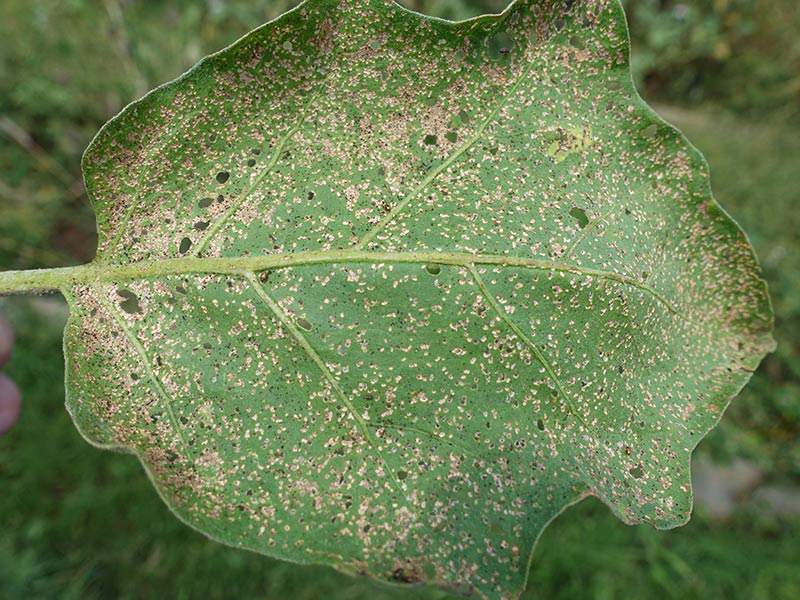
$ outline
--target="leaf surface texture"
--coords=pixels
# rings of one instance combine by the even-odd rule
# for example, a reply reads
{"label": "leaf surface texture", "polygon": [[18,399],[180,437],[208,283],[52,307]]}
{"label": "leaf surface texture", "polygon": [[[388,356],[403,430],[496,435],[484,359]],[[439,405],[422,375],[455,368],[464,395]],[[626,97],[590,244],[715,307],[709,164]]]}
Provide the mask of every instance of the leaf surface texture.
{"label": "leaf surface texture", "polygon": [[66,333],[68,407],[82,433],[96,445],[128,449],[142,460],[164,500],[181,519],[218,541],[292,561],[322,563],[387,581],[430,584],[480,598],[516,597],[525,585],[532,548],[543,527],[566,507],[589,494],[602,498],[623,521],[669,528],[686,522],[691,511],[690,454],[771,347],[772,313],[759,269],[745,236],[711,197],[705,161],[683,137],[649,110],[633,89],[628,66],[629,41],[623,13],[617,0],[516,1],[503,14],[454,23],[422,17],[386,0],[308,0],[125,109],[100,132],[84,156],[85,181],[99,221],[98,278],[65,289],[72,309]]}

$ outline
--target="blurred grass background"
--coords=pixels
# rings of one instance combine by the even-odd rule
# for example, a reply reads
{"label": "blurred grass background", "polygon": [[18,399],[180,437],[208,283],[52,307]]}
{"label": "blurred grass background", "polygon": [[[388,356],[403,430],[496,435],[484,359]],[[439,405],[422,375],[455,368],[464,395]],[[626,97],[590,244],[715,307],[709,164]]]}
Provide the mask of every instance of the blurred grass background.
{"label": "blurred grass background", "polygon": [[[697,450],[695,472],[698,503],[692,523],[671,533],[622,525],[597,501],[589,500],[567,511],[546,531],[536,551],[526,598],[800,598],[800,169],[800,4],[793,0],[626,0],[634,44],[634,71],[641,93],[671,122],[679,126],[710,160],[716,197],[750,234],[770,285],[777,316],[778,352],[768,357],[721,424]],[[329,598],[333,599],[440,598],[437,592],[399,590],[348,578],[325,568],[295,566],[217,545],[182,525],[167,512],[133,457],[94,450],[80,439],[63,408],[63,373],[60,340],[66,308],[53,297],[3,300],[0,308],[14,323],[20,340],[8,370],[24,390],[25,406],[20,426],[0,440],[0,598]],[[94,221],[84,195],[79,168],[80,154],[100,126],[127,103],[290,6],[289,0],[3,0],[0,4],[0,269],[57,266],[89,261],[94,253]],[[463,18],[505,7],[503,0],[408,0],[414,9],[449,18]]]}

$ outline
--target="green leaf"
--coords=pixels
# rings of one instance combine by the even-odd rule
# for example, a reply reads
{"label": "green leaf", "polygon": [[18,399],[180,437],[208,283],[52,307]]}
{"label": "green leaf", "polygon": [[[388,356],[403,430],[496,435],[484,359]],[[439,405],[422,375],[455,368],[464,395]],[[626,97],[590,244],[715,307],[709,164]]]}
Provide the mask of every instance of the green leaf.
{"label": "green leaf", "polygon": [[84,172],[99,224],[99,251],[93,264],[70,269],[0,275],[0,292],[59,286],[72,306],[66,336],[68,408],[81,432],[95,445],[125,449],[139,456],[164,500],[180,519],[218,541],[292,561],[321,563],[387,581],[430,584],[482,598],[515,597],[524,587],[533,546],[544,527],[567,506],[589,495],[600,497],[623,521],[667,528],[685,523],[691,511],[690,455],[773,345],[769,299],[749,242],[711,197],[707,167],[698,151],[643,104],[630,83],[628,29],[618,0],[516,1],[503,14],[454,23],[423,17],[386,0],[309,0],[128,107],[100,131],[85,155]]}

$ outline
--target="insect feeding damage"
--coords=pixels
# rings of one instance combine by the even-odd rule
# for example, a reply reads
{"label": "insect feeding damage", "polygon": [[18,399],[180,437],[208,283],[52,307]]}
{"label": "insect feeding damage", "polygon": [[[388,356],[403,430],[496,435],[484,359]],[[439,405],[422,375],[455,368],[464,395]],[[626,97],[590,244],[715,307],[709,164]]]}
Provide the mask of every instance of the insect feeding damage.
{"label": "insect feeding damage", "polygon": [[98,217],[100,244],[95,263],[69,272],[64,289],[72,308],[66,333],[68,407],[83,435],[98,445],[125,448],[140,457],[165,500],[180,518],[216,540],[291,561],[322,563],[396,583],[437,585],[461,594],[487,598],[515,597],[524,588],[532,547],[543,528],[568,505],[593,493],[624,520],[667,528],[687,521],[691,508],[689,455],[772,346],[771,311],[757,265],[744,235],[711,198],[705,164],[694,148],[643,105],[630,81],[625,20],[617,0],[517,0],[504,14],[455,23],[427,19],[386,0],[309,0],[127,108],[104,128],[86,153],[83,171]]}

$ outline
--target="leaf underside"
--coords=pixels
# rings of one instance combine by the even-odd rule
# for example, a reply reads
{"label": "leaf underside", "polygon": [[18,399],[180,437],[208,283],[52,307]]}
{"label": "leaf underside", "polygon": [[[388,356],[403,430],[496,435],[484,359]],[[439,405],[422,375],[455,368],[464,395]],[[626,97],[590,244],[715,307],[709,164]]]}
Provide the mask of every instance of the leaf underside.
{"label": "leaf underside", "polygon": [[[96,267],[140,266],[139,275],[117,281],[111,276],[64,290],[72,307],[66,334],[68,408],[81,432],[96,445],[125,449],[139,456],[167,505],[184,521],[220,542],[301,563],[313,562],[398,583],[426,583],[480,598],[514,597],[522,592],[535,539],[564,507],[591,493],[601,499],[624,521],[666,528],[685,523],[691,511],[690,454],[772,346],[772,316],[765,287],[746,237],[711,198],[706,165],[699,153],[641,102],[630,81],[628,32],[618,0],[516,1],[503,14],[454,23],[422,17],[386,0],[309,0],[128,107],[101,130],[83,158],[87,188],[96,210],[100,240]],[[239,268],[247,259],[275,258],[267,270]],[[156,274],[159,263],[183,257],[170,274]]]}

